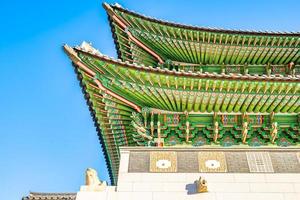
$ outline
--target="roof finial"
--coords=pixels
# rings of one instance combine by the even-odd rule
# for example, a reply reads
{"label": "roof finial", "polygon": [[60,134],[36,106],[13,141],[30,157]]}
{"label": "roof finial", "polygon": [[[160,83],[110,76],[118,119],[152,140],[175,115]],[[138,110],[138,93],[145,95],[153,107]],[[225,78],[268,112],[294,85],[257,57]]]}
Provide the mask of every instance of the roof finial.
{"label": "roof finial", "polygon": [[115,3],[114,6],[119,8],[123,8],[122,7],[119,3]]}

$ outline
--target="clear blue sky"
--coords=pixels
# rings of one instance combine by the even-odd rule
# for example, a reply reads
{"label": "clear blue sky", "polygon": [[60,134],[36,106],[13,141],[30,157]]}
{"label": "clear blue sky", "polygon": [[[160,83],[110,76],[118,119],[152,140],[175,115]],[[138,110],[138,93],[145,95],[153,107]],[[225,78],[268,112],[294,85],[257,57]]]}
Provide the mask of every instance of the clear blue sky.
{"label": "clear blue sky", "polygon": [[[116,54],[106,14],[99,0],[54,0],[42,1],[0,0],[0,60],[0,150],[0,199],[7,200],[19,199],[30,191],[47,192],[76,192],[84,182],[84,172],[87,167],[97,168],[102,180],[108,180],[108,176],[100,146],[94,126],[70,61],[63,52],[61,46],[65,43],[72,45],[80,44],[84,40],[92,42],[94,46],[104,53],[115,58]],[[270,1],[257,0],[251,1],[169,1],[126,1],[118,1],[122,6],[156,18],[196,25],[227,28],[284,31],[300,31],[300,0]],[[107,1],[113,3],[116,1]]]}

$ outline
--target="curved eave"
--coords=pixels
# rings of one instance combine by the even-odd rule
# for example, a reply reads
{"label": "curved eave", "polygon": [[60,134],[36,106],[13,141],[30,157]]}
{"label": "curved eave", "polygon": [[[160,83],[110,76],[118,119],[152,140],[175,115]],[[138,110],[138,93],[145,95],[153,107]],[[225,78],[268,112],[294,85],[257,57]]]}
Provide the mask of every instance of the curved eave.
{"label": "curved eave", "polygon": [[77,47],[73,50],[79,51],[83,53],[88,54],[92,56],[97,59],[110,63],[128,68],[142,71],[151,73],[164,74],[176,76],[190,77],[202,79],[208,79],[231,80],[238,80],[261,81],[268,81],[291,82],[300,82],[300,75],[292,76],[272,75],[268,76],[264,75],[261,76],[257,75],[252,75],[232,74],[228,74],[222,73],[220,74],[216,73],[212,73],[204,72],[206,73],[194,72],[190,72],[170,70],[165,68],[155,68],[151,66],[146,67],[142,65],[138,65],[134,63],[132,64],[128,62],[124,62],[120,60],[116,60],[114,59],[98,53],[95,53],[87,51],[82,48],[78,47]]}
{"label": "curved eave", "polygon": [[108,13],[110,8],[123,12],[142,19],[145,20],[163,25],[191,30],[217,33],[234,34],[252,35],[263,36],[276,36],[280,37],[284,36],[285,37],[300,37],[300,32],[279,32],[259,31],[238,30],[227,29],[213,28],[200,27],[198,26],[186,25],[178,23],[166,21],[143,15],[138,13],[118,6],[112,5],[103,2],[103,6],[106,10]]}
{"label": "curved eave", "polygon": [[117,38],[117,36],[114,30],[114,27],[112,23],[114,21],[112,20],[110,15],[108,15],[108,19],[110,24],[111,31],[114,42],[115,48],[117,53],[118,59],[122,59],[120,48]]}
{"label": "curved eave", "polygon": [[105,144],[102,132],[96,115],[93,111],[93,109],[90,103],[88,102],[90,101],[87,94],[88,94],[86,90],[83,87],[82,81],[83,81],[81,77],[79,76],[78,76],[80,72],[77,69],[75,65],[74,67],[76,68],[75,70],[77,74],[77,77],[79,77],[80,85],[80,86],[85,97],[86,102],[89,108],[90,112],[92,116],[93,121],[96,128],[97,133],[101,146],[102,151],[104,154],[105,159],[106,163],[106,167],[107,167],[110,180],[112,185],[116,184],[115,183],[115,178],[112,167],[110,162],[110,158],[109,153],[105,147]]}
{"label": "curved eave", "polygon": [[98,123],[97,117],[93,111],[93,109],[89,101],[90,101],[88,96],[89,96],[87,92],[83,87],[83,79],[81,75],[80,77],[80,72],[78,71],[77,64],[76,64],[80,59],[76,56],[75,52],[71,51],[74,50],[66,45],[63,46],[63,47],[65,51],[71,60],[74,67],[75,67],[75,71],[77,75],[77,77],[80,83],[80,86],[84,95],[86,102],[89,108],[90,112],[92,116],[93,122],[94,122],[101,147],[102,151],[104,154],[105,159],[106,163],[106,167],[107,167],[110,180],[112,185],[116,184],[116,178],[114,175],[112,167],[110,161],[110,156],[108,151],[105,147],[105,143],[101,129]]}

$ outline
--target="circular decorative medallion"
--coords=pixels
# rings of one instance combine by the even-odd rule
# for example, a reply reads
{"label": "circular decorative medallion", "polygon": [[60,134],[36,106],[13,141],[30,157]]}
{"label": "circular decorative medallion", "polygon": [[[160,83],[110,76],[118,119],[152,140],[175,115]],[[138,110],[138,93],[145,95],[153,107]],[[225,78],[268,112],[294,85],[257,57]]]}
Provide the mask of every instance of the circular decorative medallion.
{"label": "circular decorative medallion", "polygon": [[167,160],[158,160],[156,163],[156,167],[161,169],[165,169],[171,167],[171,161]]}
{"label": "circular decorative medallion", "polygon": [[220,167],[220,162],[216,160],[209,160],[205,161],[205,166],[210,169],[216,169]]}

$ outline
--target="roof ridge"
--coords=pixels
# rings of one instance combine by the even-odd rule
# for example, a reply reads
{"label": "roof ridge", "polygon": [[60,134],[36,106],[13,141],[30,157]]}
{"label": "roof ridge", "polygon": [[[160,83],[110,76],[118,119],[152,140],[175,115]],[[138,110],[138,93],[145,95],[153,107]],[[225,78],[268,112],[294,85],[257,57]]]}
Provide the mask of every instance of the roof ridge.
{"label": "roof ridge", "polygon": [[191,25],[177,22],[160,19],[159,19],[155,17],[145,15],[140,13],[136,11],[131,10],[127,8],[123,8],[120,4],[114,4],[116,5],[105,3],[104,1],[103,6],[108,13],[110,8],[116,9],[120,11],[126,12],[128,14],[135,15],[133,16],[139,17],[145,20],[149,20],[149,21],[166,25],[180,28],[184,28],[201,31],[208,31],[224,33],[239,34],[257,35],[276,36],[293,36],[300,37],[300,31],[283,31],[285,32],[277,31],[269,31],[265,30],[261,31],[255,30],[248,30],[230,29],[218,28],[206,27],[195,25]]}

